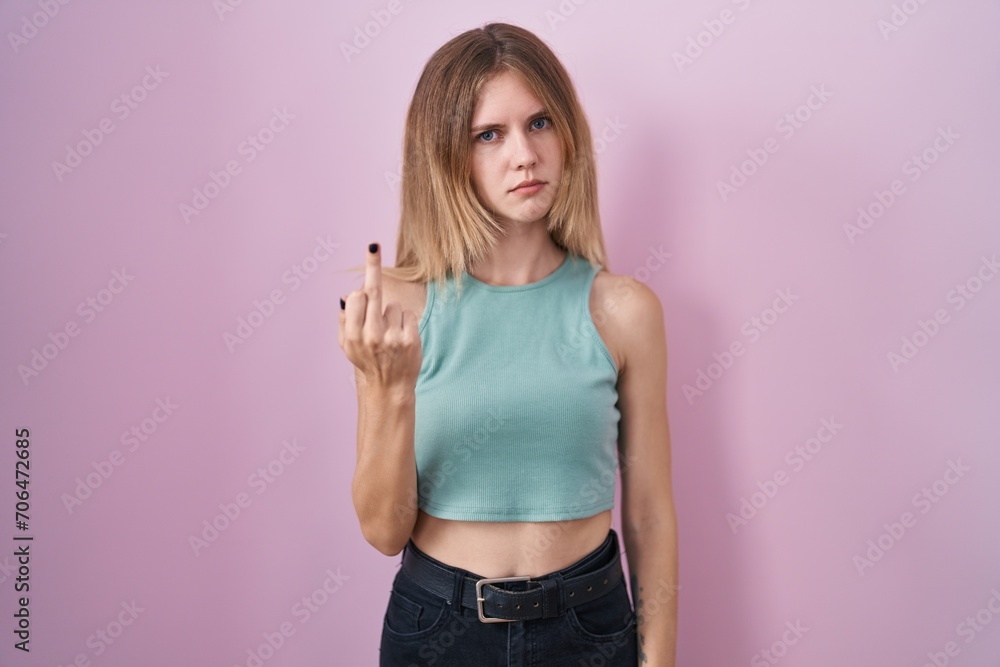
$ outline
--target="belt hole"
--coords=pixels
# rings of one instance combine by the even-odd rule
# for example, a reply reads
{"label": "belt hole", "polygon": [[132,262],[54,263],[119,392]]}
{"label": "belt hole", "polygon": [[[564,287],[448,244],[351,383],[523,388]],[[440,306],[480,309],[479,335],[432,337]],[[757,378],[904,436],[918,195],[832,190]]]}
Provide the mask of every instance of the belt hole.
{"label": "belt hole", "polygon": [[520,604],[517,604],[515,608],[518,609],[520,609]]}
{"label": "belt hole", "polygon": [[588,592],[592,590],[592,586],[588,586],[586,590],[588,591]]}
{"label": "belt hole", "polygon": [[605,578],[602,583],[605,584],[607,584],[608,580]]}
{"label": "belt hole", "polygon": [[539,605],[538,601],[537,603],[536,601],[533,605],[533,607],[538,607]]}
{"label": "belt hole", "polygon": [[569,591],[569,596],[571,597],[576,593],[572,591],[570,593]]}

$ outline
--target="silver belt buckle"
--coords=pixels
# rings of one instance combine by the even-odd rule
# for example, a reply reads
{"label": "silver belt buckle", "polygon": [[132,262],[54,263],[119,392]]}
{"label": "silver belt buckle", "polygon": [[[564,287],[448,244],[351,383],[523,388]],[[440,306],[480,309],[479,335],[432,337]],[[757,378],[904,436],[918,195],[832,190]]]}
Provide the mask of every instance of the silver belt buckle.
{"label": "silver belt buckle", "polygon": [[516,577],[486,578],[481,579],[476,582],[476,586],[477,604],[479,620],[484,623],[503,622],[511,622],[517,619],[507,619],[495,617],[485,617],[483,606],[485,599],[482,593],[482,586],[486,584],[501,582],[526,581],[530,581],[530,576],[518,576]]}

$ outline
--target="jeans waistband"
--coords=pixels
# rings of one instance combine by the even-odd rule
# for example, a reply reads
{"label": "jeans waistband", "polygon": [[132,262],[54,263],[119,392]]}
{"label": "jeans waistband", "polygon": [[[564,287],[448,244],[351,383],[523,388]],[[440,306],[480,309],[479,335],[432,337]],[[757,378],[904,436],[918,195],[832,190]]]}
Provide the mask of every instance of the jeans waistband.
{"label": "jeans waistband", "polygon": [[520,581],[509,581],[510,577],[503,577],[504,581],[494,581],[472,572],[445,564],[423,552],[409,540],[404,550],[402,560],[402,573],[419,586],[457,606],[478,610],[480,620],[486,622],[529,620],[536,618],[551,618],[561,614],[568,608],[597,598],[613,590],[623,579],[617,535],[611,528],[603,543],[594,550],[569,566],[540,576],[512,578]]}

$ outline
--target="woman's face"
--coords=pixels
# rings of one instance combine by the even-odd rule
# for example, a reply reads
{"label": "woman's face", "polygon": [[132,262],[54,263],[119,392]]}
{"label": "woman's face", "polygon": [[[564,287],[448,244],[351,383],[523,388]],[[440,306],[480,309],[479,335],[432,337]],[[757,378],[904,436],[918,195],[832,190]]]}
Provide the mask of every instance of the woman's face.
{"label": "woman's face", "polygon": [[[552,206],[562,173],[563,148],[561,140],[542,104],[515,74],[506,72],[494,77],[483,85],[473,115],[471,126],[471,179],[476,192],[484,205],[493,212],[501,223],[531,223],[544,218]],[[541,185],[518,188],[524,181],[540,181]]]}

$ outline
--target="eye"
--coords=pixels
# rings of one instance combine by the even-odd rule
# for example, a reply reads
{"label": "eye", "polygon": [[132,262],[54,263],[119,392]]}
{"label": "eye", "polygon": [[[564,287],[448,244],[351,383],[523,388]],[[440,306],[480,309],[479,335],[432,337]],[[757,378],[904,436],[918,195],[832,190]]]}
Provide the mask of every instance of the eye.
{"label": "eye", "polygon": [[[532,126],[536,129],[543,129],[547,126],[551,126],[552,122],[550,118],[546,117],[541,117],[536,119],[532,122]],[[536,124],[541,122],[547,124],[540,127],[536,127]]]}
{"label": "eye", "polygon": [[482,133],[481,133],[476,137],[478,141],[481,141],[485,143],[489,143],[491,142],[489,138],[486,137],[489,135],[493,135],[497,133],[493,130],[488,130]]}

